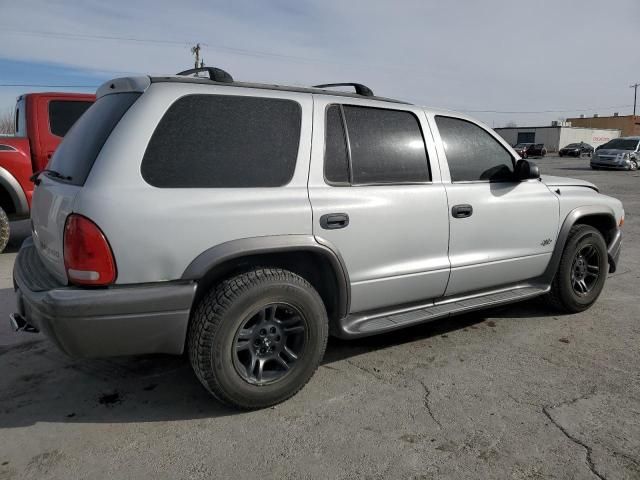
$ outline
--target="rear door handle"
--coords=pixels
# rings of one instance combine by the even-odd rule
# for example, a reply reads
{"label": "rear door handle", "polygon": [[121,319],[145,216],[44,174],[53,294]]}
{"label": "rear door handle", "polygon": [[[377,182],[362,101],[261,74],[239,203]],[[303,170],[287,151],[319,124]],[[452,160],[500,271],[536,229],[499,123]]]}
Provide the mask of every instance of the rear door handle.
{"label": "rear door handle", "polygon": [[348,214],[344,213],[334,213],[321,216],[320,221],[320,226],[324,229],[339,229],[347,227],[349,223],[349,218]]}
{"label": "rear door handle", "polygon": [[451,211],[454,218],[467,218],[471,216],[473,212],[473,207],[468,204],[462,204],[460,205],[453,206]]}

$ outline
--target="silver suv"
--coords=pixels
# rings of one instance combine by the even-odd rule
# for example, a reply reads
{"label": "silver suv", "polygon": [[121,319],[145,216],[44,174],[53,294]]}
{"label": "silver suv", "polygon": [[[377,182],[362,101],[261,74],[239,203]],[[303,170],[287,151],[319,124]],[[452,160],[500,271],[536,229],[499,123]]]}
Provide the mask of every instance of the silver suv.
{"label": "silver suv", "polygon": [[100,86],[96,101],[65,138],[46,170],[37,177],[32,212],[33,235],[21,247],[14,270],[18,310],[10,319],[17,330],[42,331],[66,353],[80,357],[188,352],[193,369],[205,388],[221,401],[242,408],[260,408],[286,400],[306,384],[322,360],[329,334],[349,339],[383,333],[443,317],[544,295],[564,312],[579,312],[593,305],[619,258],[624,212],[620,201],[600,194],[595,186],[584,181],[539,175],[536,165],[521,159],[493,130],[465,115],[431,109],[377,97],[364,85],[352,84],[355,94],[331,90],[332,85],[303,88],[235,82],[220,69],[207,69],[211,79],[185,76],[119,78]]}

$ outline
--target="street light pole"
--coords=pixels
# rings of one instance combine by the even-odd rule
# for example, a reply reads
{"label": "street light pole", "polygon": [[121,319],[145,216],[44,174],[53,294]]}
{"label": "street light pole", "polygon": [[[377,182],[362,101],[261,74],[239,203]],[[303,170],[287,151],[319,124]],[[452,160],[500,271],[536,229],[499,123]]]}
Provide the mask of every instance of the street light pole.
{"label": "street light pole", "polygon": [[638,86],[640,86],[640,83],[635,83],[635,84],[630,86],[630,88],[634,88],[634,103],[633,114],[635,117],[636,113],[637,93]]}

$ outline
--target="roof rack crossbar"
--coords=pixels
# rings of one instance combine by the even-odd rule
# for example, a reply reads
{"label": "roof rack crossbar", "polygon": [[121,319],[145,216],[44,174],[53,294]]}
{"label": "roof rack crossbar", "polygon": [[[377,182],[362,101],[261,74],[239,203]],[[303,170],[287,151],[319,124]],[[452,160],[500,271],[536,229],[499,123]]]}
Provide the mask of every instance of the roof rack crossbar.
{"label": "roof rack crossbar", "polygon": [[218,82],[227,83],[233,83],[233,78],[229,73],[222,69],[214,67],[201,67],[199,68],[195,68],[182,71],[176,74],[182,76],[186,76],[201,72],[208,72],[210,80]]}
{"label": "roof rack crossbar", "polygon": [[362,84],[358,83],[333,83],[329,84],[314,85],[313,88],[325,88],[346,86],[350,86],[354,87],[355,91],[358,95],[367,96],[374,96],[373,91],[368,87]]}

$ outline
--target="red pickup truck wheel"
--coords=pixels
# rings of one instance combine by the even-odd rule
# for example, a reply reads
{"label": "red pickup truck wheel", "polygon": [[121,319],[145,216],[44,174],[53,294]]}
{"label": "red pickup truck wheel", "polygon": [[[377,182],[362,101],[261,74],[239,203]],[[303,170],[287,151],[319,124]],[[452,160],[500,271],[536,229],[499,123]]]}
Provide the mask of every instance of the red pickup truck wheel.
{"label": "red pickup truck wheel", "polygon": [[3,252],[9,240],[10,233],[10,229],[9,220],[5,211],[0,207],[0,253]]}

